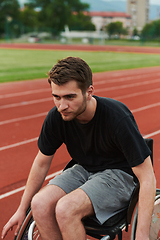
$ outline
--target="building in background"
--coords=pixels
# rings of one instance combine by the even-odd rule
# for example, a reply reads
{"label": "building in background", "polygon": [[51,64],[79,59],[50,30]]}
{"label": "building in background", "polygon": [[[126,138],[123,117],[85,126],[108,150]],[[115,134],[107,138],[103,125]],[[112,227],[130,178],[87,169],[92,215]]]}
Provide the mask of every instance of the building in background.
{"label": "building in background", "polygon": [[131,15],[128,14],[123,12],[108,12],[90,11],[89,14],[91,18],[92,23],[96,26],[96,31],[104,30],[102,29],[107,25],[112,22],[116,22],[119,21],[123,23],[123,27],[129,29],[130,29],[131,25]]}
{"label": "building in background", "polygon": [[127,0],[127,14],[129,14],[130,15],[132,20],[131,23],[131,29],[130,27],[131,34],[135,28],[140,32],[146,23],[149,23],[149,0]]}
{"label": "building in background", "polygon": [[68,42],[71,42],[71,39],[76,38],[82,38],[85,42],[87,38],[88,39],[92,40],[95,39],[100,39],[100,40],[102,44],[103,40],[108,38],[109,37],[105,30],[105,27],[110,23],[120,21],[118,22],[122,22],[123,26],[123,28],[127,28],[129,30],[131,26],[131,17],[129,14],[122,12],[116,12],[96,11],[92,11],[90,12],[84,12],[84,14],[89,15],[91,18],[92,23],[95,25],[96,31],[70,31],[68,27],[66,25],[65,30],[65,31],[61,33],[61,37],[69,39],[68,40]]}

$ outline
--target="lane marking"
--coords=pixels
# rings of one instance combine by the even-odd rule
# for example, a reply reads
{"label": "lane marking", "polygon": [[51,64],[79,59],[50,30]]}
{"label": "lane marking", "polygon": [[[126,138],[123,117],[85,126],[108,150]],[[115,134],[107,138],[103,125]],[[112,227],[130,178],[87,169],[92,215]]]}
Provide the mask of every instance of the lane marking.
{"label": "lane marking", "polygon": [[117,100],[122,99],[133,97],[147,94],[151,93],[158,92],[160,91],[160,88],[155,88],[157,89],[152,89],[150,90],[137,92],[130,94],[120,96],[116,97],[112,97]]}
{"label": "lane marking", "polygon": [[[148,78],[152,77],[152,81],[150,78],[150,82],[153,81],[153,74],[141,74],[143,75],[139,75],[135,76],[136,75],[130,76],[125,76],[124,78],[122,74],[122,77],[118,77],[117,79],[113,79],[108,80],[108,79],[103,80],[95,81],[93,85],[97,85],[110,83],[114,83],[118,82],[119,84],[119,82],[130,81],[135,80],[133,81],[140,79],[142,83],[142,78]],[[160,76],[160,75],[159,71],[158,73],[154,74],[154,77]],[[110,77],[112,78],[112,76]]]}
{"label": "lane marking", "polygon": [[48,112],[45,112],[37,114],[33,115],[29,115],[24,117],[17,118],[6,120],[0,122],[0,126],[1,125],[7,124],[20,121],[27,120],[39,117],[46,116]]}
{"label": "lane marking", "polygon": [[49,88],[44,88],[42,89],[30,90],[21,92],[13,93],[6,94],[0,95],[0,98],[7,98],[21,96],[33,94],[38,93],[44,92],[48,92],[50,90],[51,92],[50,88],[48,89]]}
{"label": "lane marking", "polygon": [[0,146],[0,151],[6,150],[12,148],[20,146],[26,144],[33,142],[38,140],[38,137],[34,138],[27,140],[12,144],[1,147]]}
{"label": "lane marking", "polygon": [[0,109],[5,109],[15,107],[24,106],[38,103],[47,102],[48,101],[52,101],[53,98],[51,97],[47,98],[39,99],[29,101],[25,101],[16,103],[9,104],[0,106]]}
{"label": "lane marking", "polygon": [[149,134],[144,135],[144,138],[149,138],[154,136],[160,134],[160,130],[158,130],[154,132]]}
{"label": "lane marking", "polygon": [[[20,187],[11,191],[5,193],[0,195],[0,199],[2,199],[10,196],[24,190],[25,188],[25,186],[21,186],[23,187]],[[57,175],[58,175],[64,170],[59,170],[61,171],[58,171],[52,174],[48,175],[45,179],[45,181],[54,177]]]}
{"label": "lane marking", "polygon": [[117,90],[121,89],[134,87],[146,85],[160,82],[160,79],[156,79],[152,81],[149,80],[142,82],[127,84],[122,85],[113,87],[107,87],[99,89],[95,89],[95,92],[102,92],[106,91]]}
{"label": "lane marking", "polygon": [[160,106],[160,102],[152,104],[142,107],[132,110],[131,109],[132,113],[133,113],[145,110],[150,108],[154,108],[155,107]]}

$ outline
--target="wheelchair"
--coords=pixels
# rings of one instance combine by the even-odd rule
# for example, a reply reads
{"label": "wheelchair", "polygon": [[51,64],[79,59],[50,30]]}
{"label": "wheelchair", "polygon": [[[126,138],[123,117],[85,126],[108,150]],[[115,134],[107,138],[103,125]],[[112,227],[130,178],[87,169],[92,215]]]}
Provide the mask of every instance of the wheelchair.
{"label": "wheelchair", "polygon": [[[107,240],[114,240],[117,235],[118,240],[122,240],[122,234],[124,230],[127,232],[132,219],[133,219],[132,223],[131,232],[131,240],[135,240],[135,236],[137,223],[138,212],[137,201],[138,203],[139,183],[134,190],[131,197],[128,208],[117,214],[113,216],[109,219],[102,225],[99,224],[91,218],[88,217],[82,220],[86,231],[87,236],[90,236],[96,239]],[[26,214],[26,217],[17,235],[14,240],[41,240],[41,238],[32,215],[31,209],[29,208]],[[150,240],[156,240],[160,239],[160,189],[156,189],[156,193],[154,207],[151,224],[150,233]],[[153,139],[145,139],[148,146],[152,152],[151,158],[153,164]],[[72,160],[66,165],[65,169],[71,167],[76,163]]]}

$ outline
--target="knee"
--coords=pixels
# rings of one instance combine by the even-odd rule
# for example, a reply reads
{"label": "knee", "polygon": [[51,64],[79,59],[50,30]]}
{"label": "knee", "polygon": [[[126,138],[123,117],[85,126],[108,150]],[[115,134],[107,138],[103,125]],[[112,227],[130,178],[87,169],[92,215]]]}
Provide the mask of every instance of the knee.
{"label": "knee", "polygon": [[56,217],[57,221],[59,224],[60,225],[64,224],[62,223],[66,224],[66,222],[67,222],[70,215],[70,212],[69,207],[67,203],[64,199],[60,199],[57,203],[55,210]]}
{"label": "knee", "polygon": [[40,192],[36,194],[33,198],[31,202],[31,208],[33,216],[35,220],[42,219],[40,220],[47,218],[50,214],[54,212],[55,208],[55,204],[54,199],[50,199],[45,193],[41,192]]}
{"label": "knee", "polygon": [[41,196],[38,192],[32,199],[31,203],[31,207],[32,213],[35,219],[37,216],[41,216],[43,214],[44,208],[44,202],[41,198]]}
{"label": "knee", "polygon": [[70,223],[71,220],[72,222],[74,218],[75,220],[76,214],[76,210],[74,206],[71,201],[69,201],[64,197],[65,198],[61,198],[57,203],[55,210],[56,218],[59,225],[59,226],[63,226],[63,225],[65,226]]}

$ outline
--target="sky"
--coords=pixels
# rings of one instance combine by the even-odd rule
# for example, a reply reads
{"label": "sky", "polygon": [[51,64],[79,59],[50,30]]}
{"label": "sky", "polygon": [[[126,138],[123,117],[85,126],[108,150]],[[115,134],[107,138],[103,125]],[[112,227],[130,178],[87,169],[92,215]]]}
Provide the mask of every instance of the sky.
{"label": "sky", "polygon": [[[150,4],[153,4],[160,5],[160,0],[149,0]],[[19,0],[20,4],[22,4],[28,0]],[[110,0],[102,0],[105,1],[112,1]],[[127,1],[125,0],[120,0],[123,1]],[[113,1],[115,0],[111,0]]]}

